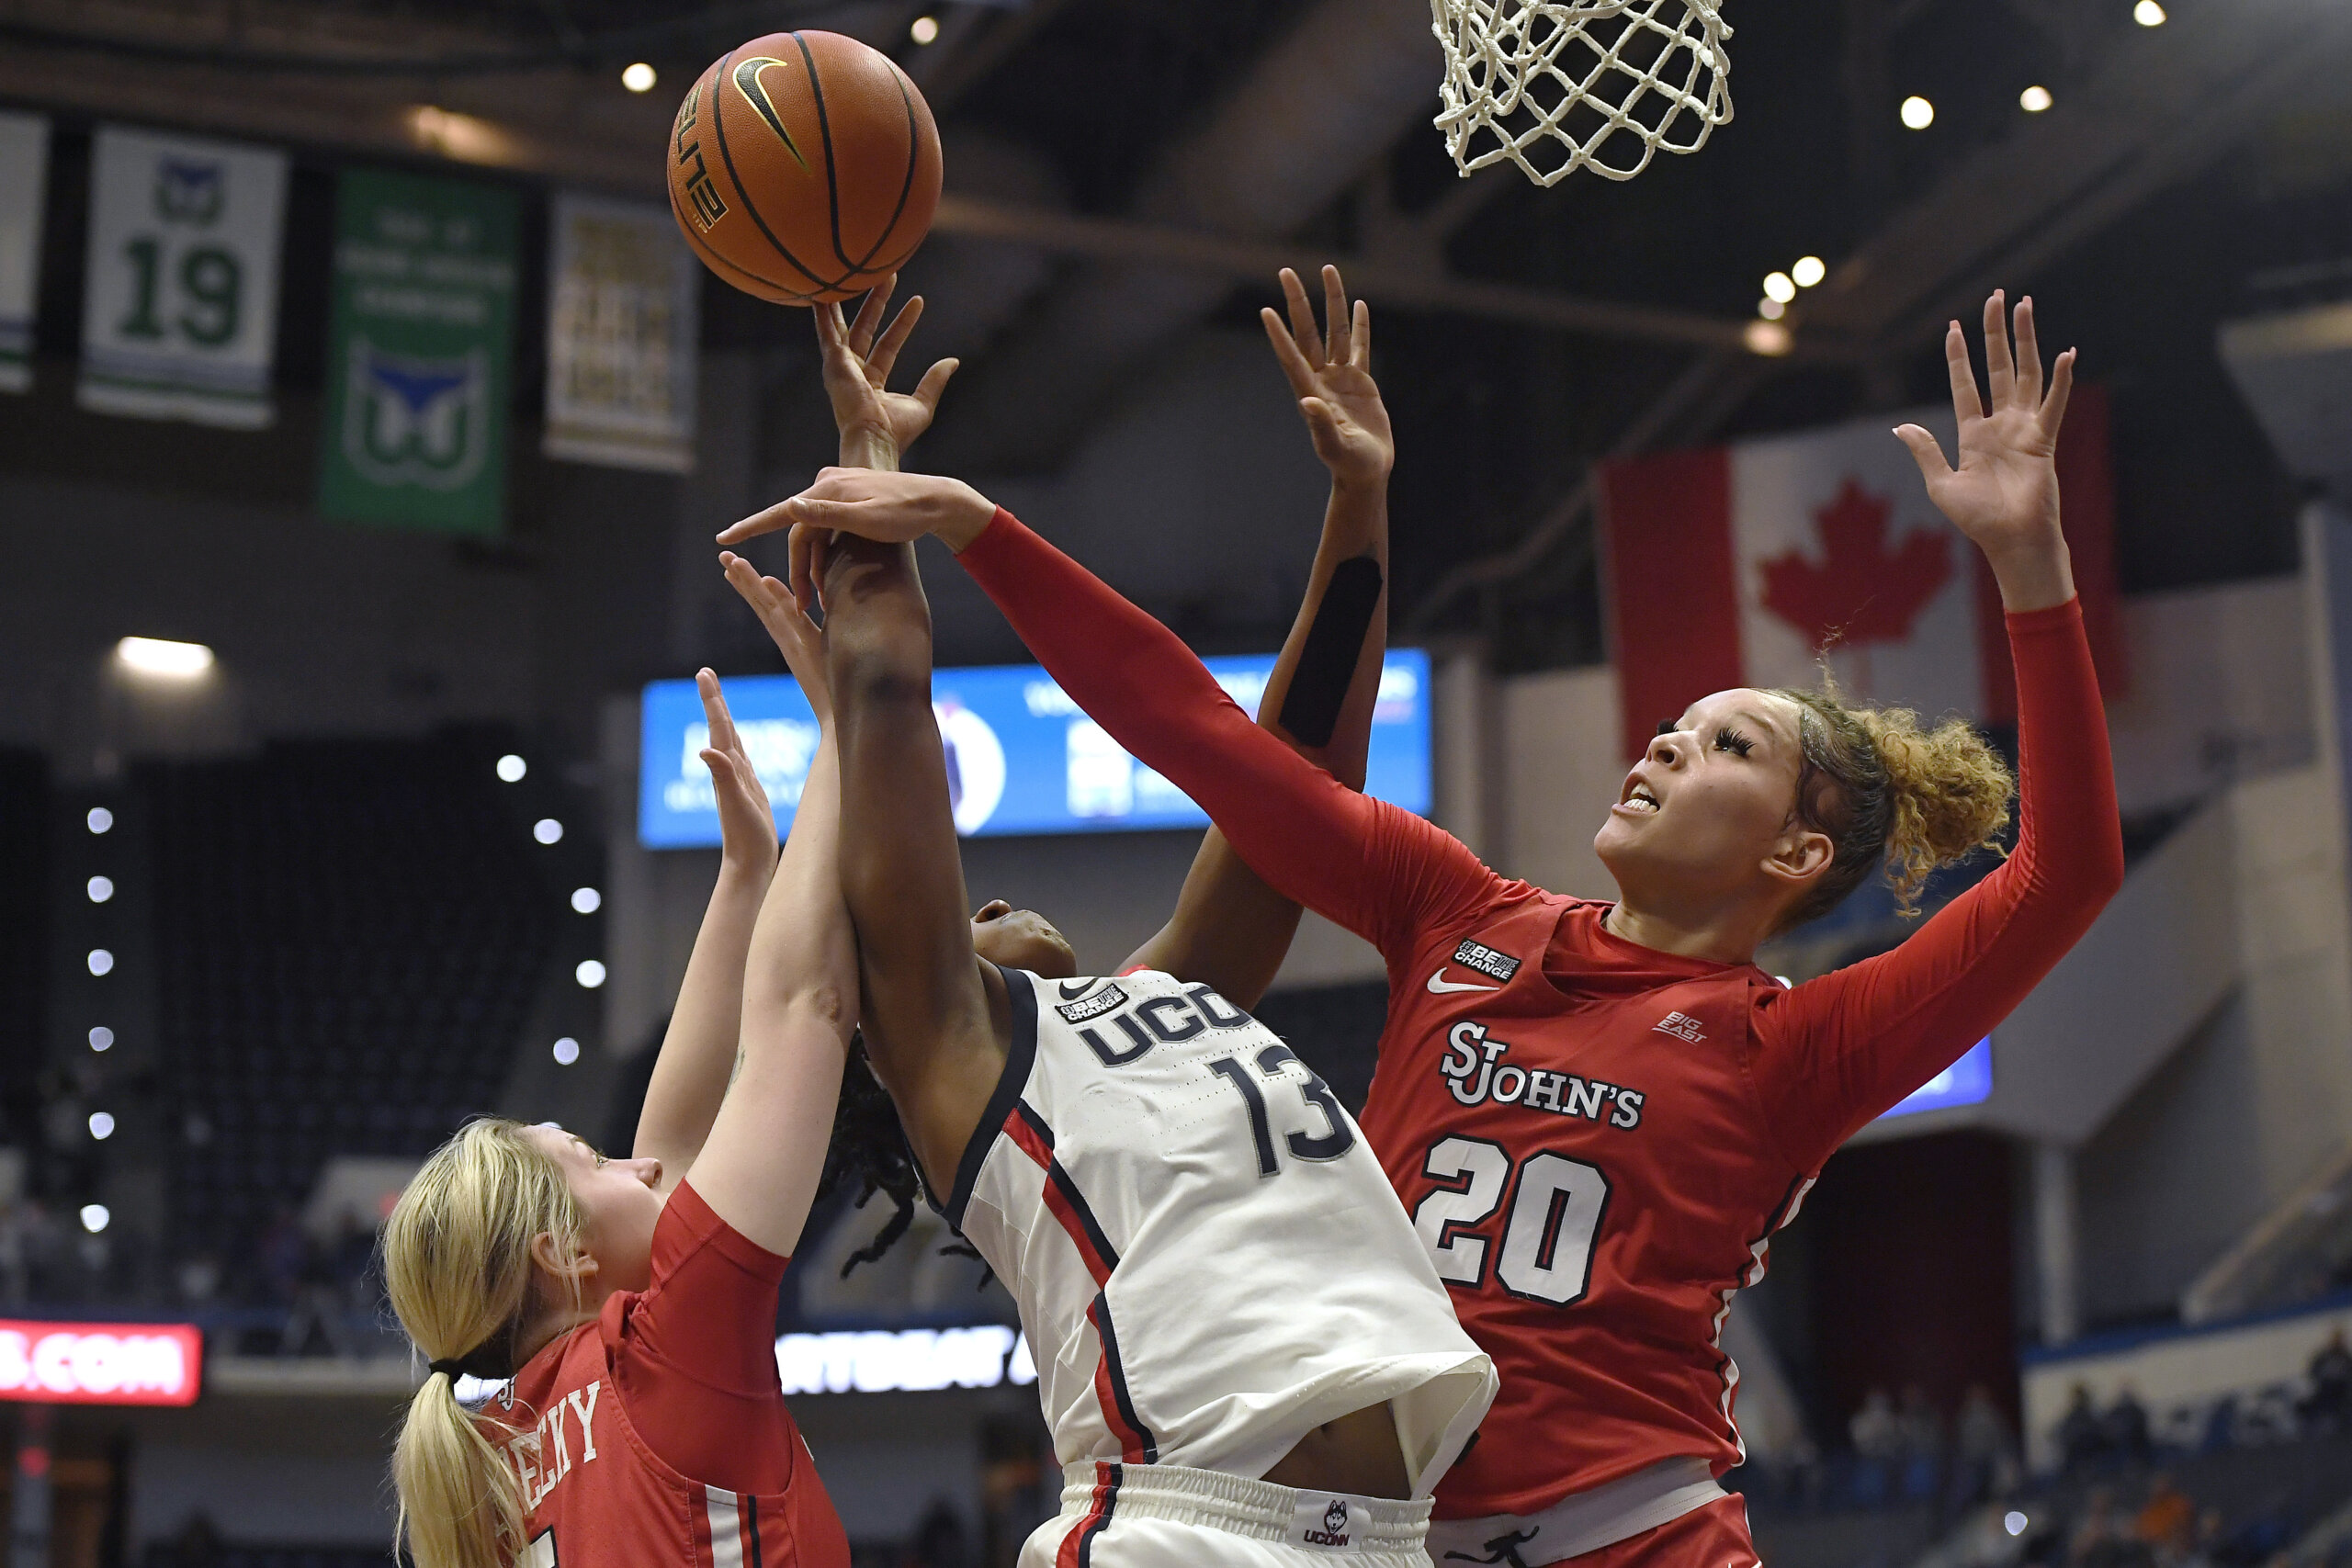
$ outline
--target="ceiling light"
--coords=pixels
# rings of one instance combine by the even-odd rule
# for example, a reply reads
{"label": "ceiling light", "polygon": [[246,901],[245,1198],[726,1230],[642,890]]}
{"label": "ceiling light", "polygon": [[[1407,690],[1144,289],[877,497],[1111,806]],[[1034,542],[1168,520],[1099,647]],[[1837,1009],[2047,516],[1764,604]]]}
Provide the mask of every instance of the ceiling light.
{"label": "ceiling light", "polygon": [[539,819],[533,827],[533,835],[536,840],[543,845],[552,845],[560,841],[563,835],[563,828],[560,821],[551,818]]}
{"label": "ceiling light", "polygon": [[601,895],[598,889],[583,886],[573,892],[571,898],[571,906],[575,912],[583,915],[594,914],[601,906]]}
{"label": "ceiling light", "polygon": [[107,975],[115,965],[115,959],[110,951],[103,948],[93,948],[87,954],[85,963],[89,973],[96,977]]}
{"label": "ceiling light", "polygon": [[2143,28],[2152,28],[2163,25],[2167,19],[2167,14],[2158,0],[2139,0],[2132,11],[2133,19]]}
{"label": "ceiling light", "polygon": [[577,1062],[581,1053],[579,1043],[574,1038],[567,1036],[558,1039],[552,1045],[552,1055],[557,1064],[568,1066]]}
{"label": "ceiling light", "polygon": [[106,807],[94,807],[87,813],[85,822],[89,831],[95,835],[102,835],[109,831],[114,823],[114,814]]}
{"label": "ceiling light", "polygon": [[110,878],[103,875],[96,875],[87,879],[86,891],[89,901],[95,904],[102,904],[110,900],[115,894],[115,887]]}
{"label": "ceiling light", "polygon": [[936,40],[940,33],[940,24],[935,17],[926,15],[916,17],[910,28],[910,35],[914,42],[920,45],[929,45]]}
{"label": "ceiling light", "polygon": [[107,1229],[111,1218],[110,1212],[104,1204],[92,1203],[82,1206],[79,1212],[80,1220],[85,1231],[94,1235]]}
{"label": "ceiling light", "polygon": [[1765,296],[1769,299],[1784,303],[1794,299],[1796,292],[1796,284],[1786,272],[1775,271],[1766,276],[1763,285]]}
{"label": "ceiling light", "polygon": [[94,1140],[104,1141],[112,1135],[116,1128],[116,1120],[109,1112],[100,1111],[92,1112],[86,1121],[90,1134]]}
{"label": "ceiling light", "polygon": [[2029,1516],[2020,1511],[2013,1509],[2005,1514],[2003,1521],[2004,1529],[2011,1538],[2022,1535],[2030,1523]]}
{"label": "ceiling light", "polygon": [[108,1027],[101,1025],[88,1030],[87,1040],[92,1051],[103,1053],[115,1043],[115,1032]]}
{"label": "ceiling light", "polygon": [[1757,308],[1758,315],[1765,321],[1778,321],[1785,315],[1786,306],[1782,301],[1767,297],[1759,300]]}
{"label": "ceiling light", "polygon": [[[1933,105],[1922,96],[1913,96],[1905,98],[1900,106],[1900,119],[1905,128],[1916,130],[1925,130],[1932,124],[1935,113]],[[2143,4],[2149,4],[2152,0],[2143,0]]]}
{"label": "ceiling light", "polygon": [[500,757],[495,765],[497,777],[503,782],[511,783],[518,782],[526,776],[527,770],[526,760],[517,754],[508,753]]}
{"label": "ceiling light", "polygon": [[2036,85],[2024,88],[2019,96],[2019,107],[2029,113],[2040,114],[2051,107],[2053,101],[2052,96],[2046,87]]}
{"label": "ceiling light", "polygon": [[203,644],[127,636],[117,644],[116,658],[126,669],[140,674],[164,678],[186,679],[202,675],[214,664],[214,652]]}
{"label": "ceiling light", "polygon": [[622,85],[632,94],[641,94],[650,90],[656,85],[658,78],[654,66],[643,62],[636,62],[627,66],[621,73]]}
{"label": "ceiling light", "polygon": [[605,965],[600,961],[592,958],[581,962],[576,967],[575,976],[578,984],[585,988],[597,988],[603,985],[606,977]]}
{"label": "ceiling light", "polygon": [[1743,334],[1744,343],[1748,351],[1762,356],[1775,357],[1788,355],[1792,345],[1792,337],[1788,328],[1779,322],[1757,319],[1747,323]]}
{"label": "ceiling light", "polygon": [[1799,288],[1812,288],[1821,283],[1826,276],[1826,269],[1825,262],[1817,255],[1806,255],[1799,259],[1791,269],[1792,278]]}

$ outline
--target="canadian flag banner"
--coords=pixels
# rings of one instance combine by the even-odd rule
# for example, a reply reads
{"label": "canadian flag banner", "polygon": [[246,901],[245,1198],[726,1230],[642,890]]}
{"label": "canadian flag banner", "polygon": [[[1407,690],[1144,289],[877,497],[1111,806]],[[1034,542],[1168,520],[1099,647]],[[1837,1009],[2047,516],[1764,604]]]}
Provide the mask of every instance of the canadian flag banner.
{"label": "canadian flag banner", "polygon": [[[1817,686],[1825,661],[1843,691],[1858,699],[1999,724],[2015,720],[2015,690],[1998,591],[1980,552],[1929,502],[1915,461],[1891,430],[1910,422],[1935,433],[1949,460],[1957,456],[1954,419],[1948,406],[1872,417],[1817,431],[1606,464],[1600,483],[1610,596],[1611,645],[1620,679],[1625,756],[1640,756],[1658,725],[1709,692],[1736,687]],[[2063,521],[2102,689],[2111,699],[2122,691],[2112,556],[2112,497],[2105,399],[2098,387],[2075,387],[2057,452]]]}

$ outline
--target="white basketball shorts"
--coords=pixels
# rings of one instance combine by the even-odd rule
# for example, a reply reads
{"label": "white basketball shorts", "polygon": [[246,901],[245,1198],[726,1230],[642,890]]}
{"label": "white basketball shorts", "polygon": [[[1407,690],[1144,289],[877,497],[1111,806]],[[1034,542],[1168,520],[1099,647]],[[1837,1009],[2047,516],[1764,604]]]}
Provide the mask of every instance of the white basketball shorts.
{"label": "white basketball shorts", "polygon": [[1260,1480],[1172,1466],[1092,1462],[1067,1466],[1061,1512],[1031,1535],[1019,1559],[1019,1568],[1200,1568],[1205,1564],[1248,1568],[1431,1568],[1425,1544],[1431,1503],[1293,1490]]}

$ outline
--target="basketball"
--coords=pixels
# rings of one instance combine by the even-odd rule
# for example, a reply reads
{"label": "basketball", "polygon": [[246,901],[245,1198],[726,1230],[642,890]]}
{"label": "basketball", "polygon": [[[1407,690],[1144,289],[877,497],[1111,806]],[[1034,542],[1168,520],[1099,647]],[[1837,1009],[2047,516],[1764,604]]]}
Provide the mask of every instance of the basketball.
{"label": "basketball", "polygon": [[931,228],[941,189],[943,164],[939,138],[930,108],[910,78],[888,56],[852,38],[814,30],[763,35],[727,53],[702,73],[685,94],[673,125],[668,181],[673,213],[695,251],[718,276],[759,299],[797,305],[852,298],[874,287],[910,258]]}

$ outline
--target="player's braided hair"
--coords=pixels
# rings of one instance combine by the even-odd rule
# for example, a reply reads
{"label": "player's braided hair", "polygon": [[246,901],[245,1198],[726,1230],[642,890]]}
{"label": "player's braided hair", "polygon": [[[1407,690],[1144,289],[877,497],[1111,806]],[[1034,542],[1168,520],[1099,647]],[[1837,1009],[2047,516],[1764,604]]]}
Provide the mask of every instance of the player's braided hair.
{"label": "player's braided hair", "polygon": [[1834,859],[1810,893],[1788,910],[1779,929],[1786,931],[1829,912],[1882,863],[1902,916],[1917,915],[1919,894],[1930,874],[1984,847],[1999,852],[1999,836],[2008,822],[2013,780],[2005,761],[1966,721],[1953,716],[1925,728],[1914,710],[1849,705],[1826,672],[1823,690],[1780,689],[1771,694],[1793,703],[1799,711],[1802,760],[1794,808],[1798,820],[1832,840]]}
{"label": "player's braided hair", "polygon": [[844,1277],[859,1264],[876,1261],[907,1233],[914,1219],[916,1203],[922,1194],[922,1176],[892,1100],[873,1073],[861,1033],[854,1035],[835,1112],[832,1134],[817,1192],[820,1199],[847,1185],[853,1204],[861,1204],[878,1190],[888,1196],[895,1207],[891,1217],[872,1241],[850,1256],[841,1269]]}

